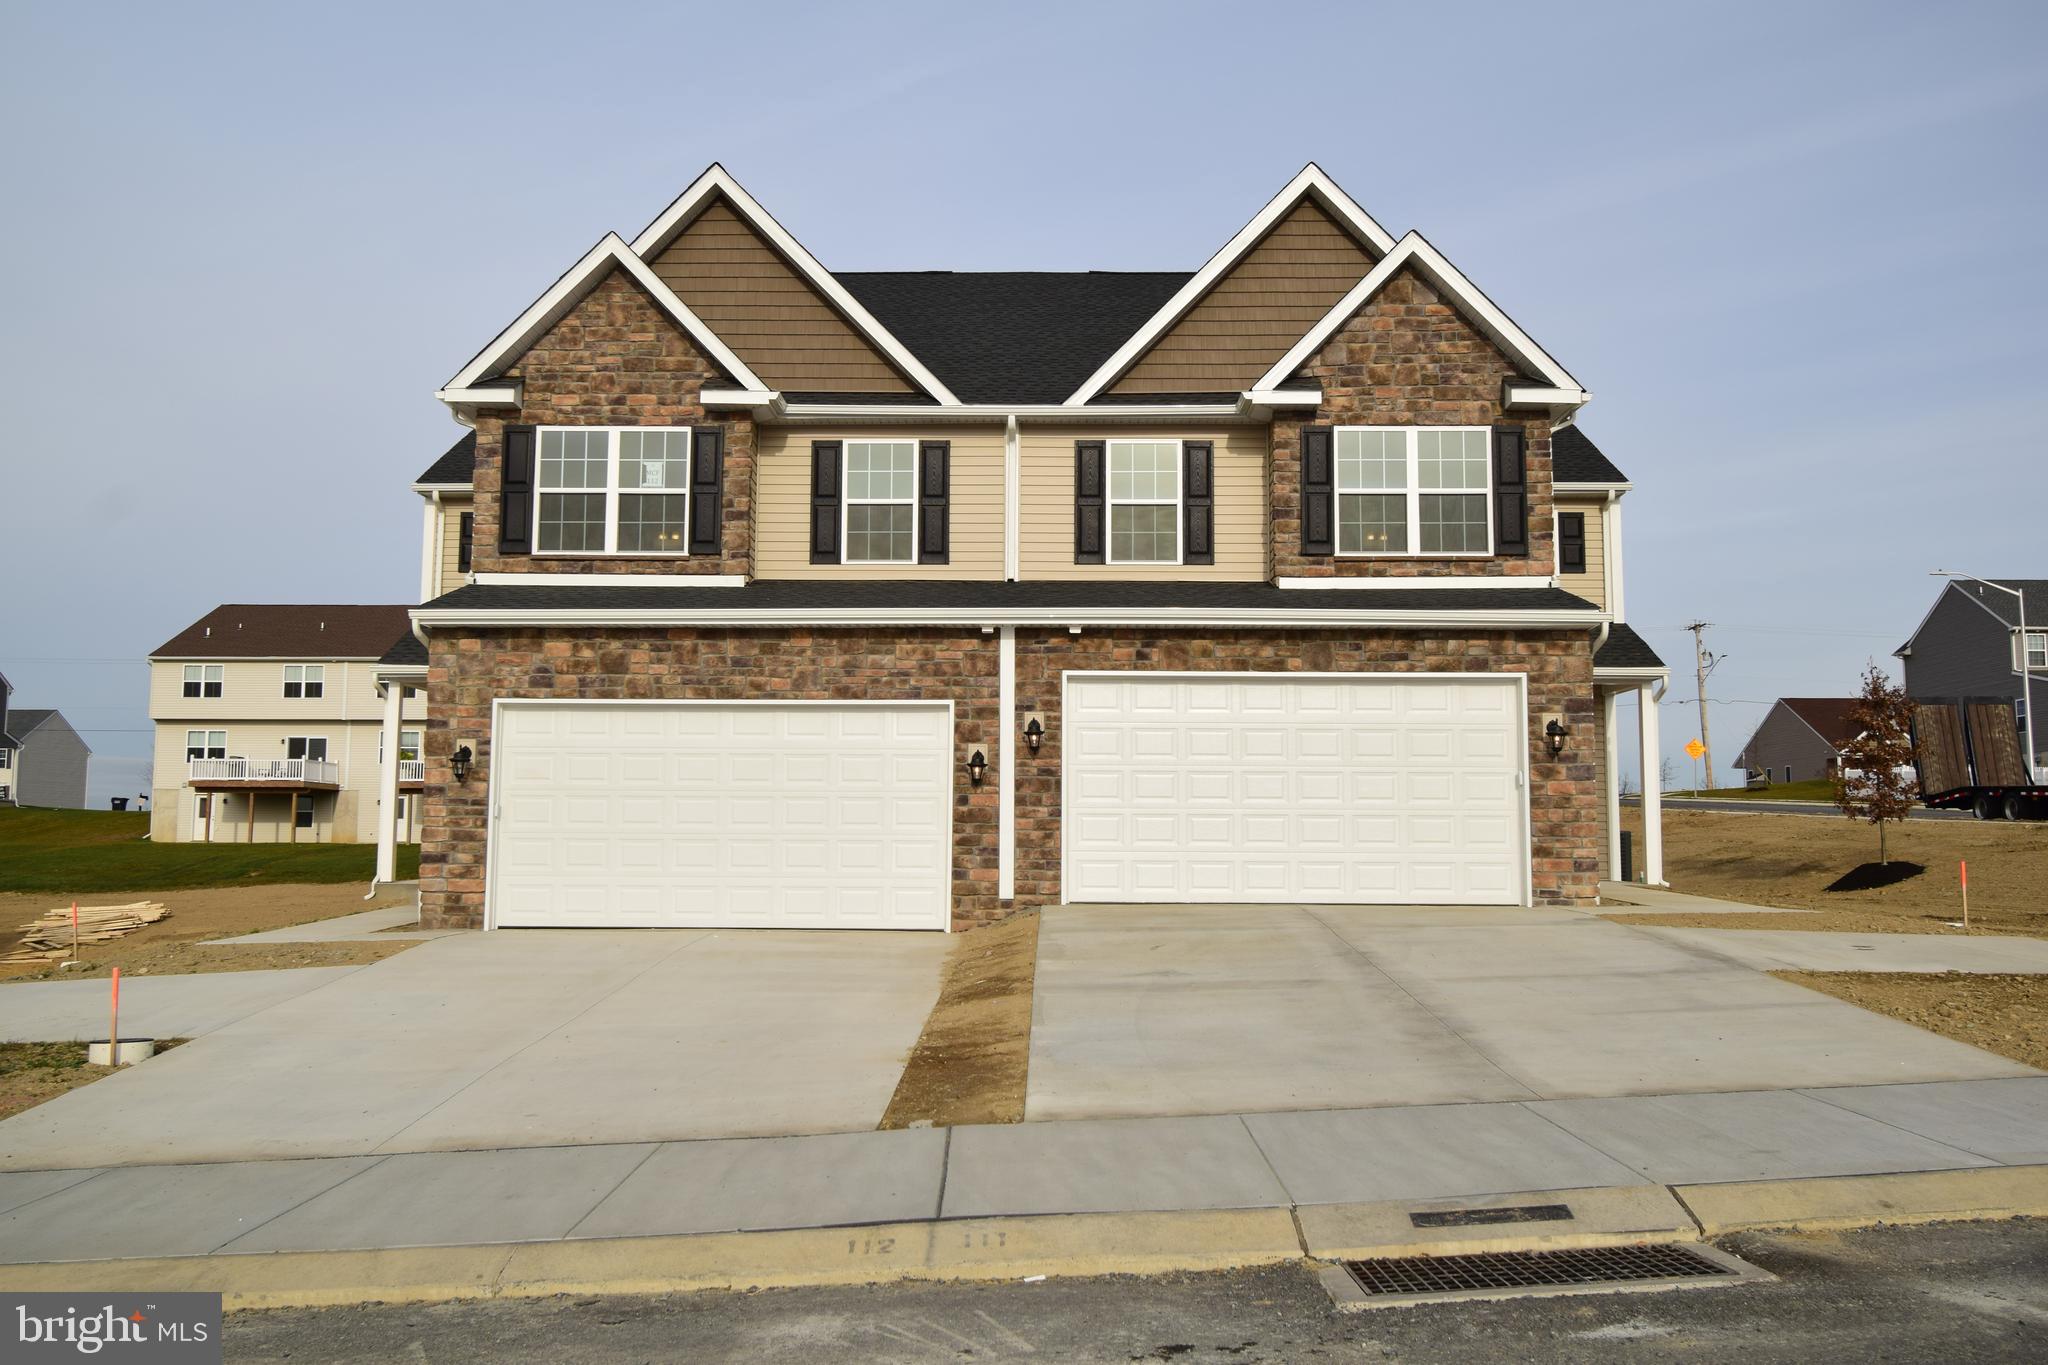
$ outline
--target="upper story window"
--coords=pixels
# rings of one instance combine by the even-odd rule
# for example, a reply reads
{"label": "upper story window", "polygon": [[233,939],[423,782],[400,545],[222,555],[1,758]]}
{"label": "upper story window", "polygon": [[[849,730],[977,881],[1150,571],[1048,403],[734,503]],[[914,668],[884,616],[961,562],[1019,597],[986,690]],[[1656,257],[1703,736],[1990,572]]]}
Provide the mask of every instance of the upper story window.
{"label": "upper story window", "polygon": [[223,666],[218,664],[207,665],[192,664],[184,666],[182,694],[184,698],[220,698],[223,694]]}
{"label": "upper story window", "polygon": [[13,752],[11,748],[0,747],[0,770],[11,769]]}
{"label": "upper story window", "polygon": [[541,428],[538,433],[534,551],[538,554],[681,555],[687,553],[689,428]]}
{"label": "upper story window", "polygon": [[287,698],[299,698],[312,699],[324,696],[324,665],[285,665],[283,672],[283,696]]}
{"label": "upper story window", "polygon": [[1487,555],[1492,553],[1490,432],[1486,428],[1340,427],[1335,432],[1338,553],[1345,555]]}
{"label": "upper story window", "polygon": [[[402,728],[399,732],[399,746],[398,757],[400,761],[414,761],[420,759],[421,741],[421,730],[413,728]],[[378,734],[378,762],[382,763],[385,755],[384,734],[380,727]]]}
{"label": "upper story window", "polygon": [[848,441],[845,446],[845,563],[910,563],[915,561],[916,486],[917,448],[915,441]]}
{"label": "upper story window", "polygon": [[1107,444],[1108,484],[1108,563],[1178,564],[1180,560],[1181,488],[1181,445],[1179,441],[1110,440]]}
{"label": "upper story window", "polygon": [[2025,634],[2024,653],[2024,668],[2028,670],[2048,669],[2048,632],[2038,632],[2030,630]]}
{"label": "upper story window", "polygon": [[191,730],[187,732],[186,760],[227,757],[226,731],[222,730]]}

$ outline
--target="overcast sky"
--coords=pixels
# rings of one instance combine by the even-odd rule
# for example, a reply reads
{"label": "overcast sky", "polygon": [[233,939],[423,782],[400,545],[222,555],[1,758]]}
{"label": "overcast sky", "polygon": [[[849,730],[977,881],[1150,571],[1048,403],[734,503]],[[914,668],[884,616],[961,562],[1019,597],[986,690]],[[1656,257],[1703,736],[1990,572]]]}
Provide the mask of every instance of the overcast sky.
{"label": "overcast sky", "polygon": [[[23,706],[60,706],[96,749],[94,800],[139,789],[149,747],[143,655],[219,601],[411,601],[421,518],[407,483],[459,434],[432,391],[607,229],[630,237],[711,160],[721,160],[832,269],[1194,269],[1307,160],[1317,160],[1392,232],[1418,227],[1593,390],[1581,425],[1636,482],[1626,515],[1629,616],[1674,667],[1672,701],[1691,698],[1689,619],[1715,621],[1712,725],[1724,769],[1771,697],[1847,692],[1867,658],[1886,662],[1933,600],[1932,567],[2048,578],[2044,179],[2048,156],[2048,6],[2033,4],[1399,5],[527,5],[218,5],[4,4],[0,360],[13,428],[0,489],[9,589],[0,608],[0,663]],[[1696,707],[1665,706],[1668,752],[1697,731]]]}

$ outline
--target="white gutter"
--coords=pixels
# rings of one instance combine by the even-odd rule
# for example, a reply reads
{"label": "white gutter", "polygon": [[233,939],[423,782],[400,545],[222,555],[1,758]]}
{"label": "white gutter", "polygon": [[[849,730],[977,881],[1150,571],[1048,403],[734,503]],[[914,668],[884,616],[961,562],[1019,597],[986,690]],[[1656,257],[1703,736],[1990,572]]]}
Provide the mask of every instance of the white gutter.
{"label": "white gutter", "polygon": [[1203,404],[1003,405],[999,404],[953,405],[787,403],[777,416],[793,424],[828,421],[899,421],[929,424],[966,422],[1047,421],[1092,424],[1108,421],[1157,421],[1165,419],[1191,419],[1253,423],[1265,420],[1237,402]]}
{"label": "white gutter", "polygon": [[1056,627],[1148,626],[1179,628],[1375,627],[1409,629],[1449,626],[1480,628],[1588,628],[1613,618],[1604,613],[1565,610],[1499,609],[1483,611],[1407,610],[1362,607],[1331,609],[1318,608],[984,607],[911,608],[644,608],[554,609],[532,608],[417,608],[411,613],[416,635],[422,627],[599,626],[816,626],[820,627],[954,625],[965,627],[1035,626]]}

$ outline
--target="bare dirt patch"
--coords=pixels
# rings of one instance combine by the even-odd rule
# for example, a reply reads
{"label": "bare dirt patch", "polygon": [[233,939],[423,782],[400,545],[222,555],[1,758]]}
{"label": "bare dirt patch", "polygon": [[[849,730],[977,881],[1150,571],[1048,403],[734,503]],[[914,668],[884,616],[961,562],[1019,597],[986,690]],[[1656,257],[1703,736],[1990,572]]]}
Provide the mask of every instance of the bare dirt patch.
{"label": "bare dirt patch", "polygon": [[1777,972],[1772,975],[2030,1066],[2048,1071],[2048,977],[2034,975],[1940,973]]}
{"label": "bare dirt patch", "polygon": [[[383,889],[376,900],[364,901],[360,883],[219,888],[80,898],[86,903],[111,903],[146,899],[164,903],[172,912],[165,919],[106,943],[81,945],[78,956],[83,966],[66,969],[56,964],[17,964],[0,969],[0,981],[29,981],[101,976],[118,964],[125,975],[190,973],[359,964],[376,961],[412,946],[417,940],[376,943],[276,943],[240,946],[207,946],[205,940],[292,926],[410,901],[411,888]],[[41,893],[0,894],[0,953],[19,940],[19,926],[67,901]]]}
{"label": "bare dirt patch", "polygon": [[[1961,919],[1959,861],[1968,861],[1972,932],[2048,936],[2048,824],[1933,820],[1912,820],[1890,827],[1886,836],[1891,857],[1924,865],[1926,873],[1892,885],[1831,892],[1828,885],[1876,855],[1876,836],[1869,824],[1822,816],[1665,810],[1665,876],[1675,891],[1748,903],[1819,912],[1805,915],[1617,914],[1617,922],[1692,927],[1861,932],[1961,933],[1948,922]],[[1624,826],[1641,832],[1640,809],[1624,811]]]}
{"label": "bare dirt patch", "polygon": [[[82,1042],[54,1042],[46,1043],[0,1043],[0,1120],[108,1075],[121,1068],[89,1065],[87,1045]],[[183,1043],[184,1039],[158,1039],[158,1054]]]}
{"label": "bare dirt patch", "polygon": [[959,935],[949,954],[939,996],[879,1127],[885,1129],[904,1128],[921,1121],[937,1126],[1021,1122],[1024,1115],[1039,914],[1030,912]]}

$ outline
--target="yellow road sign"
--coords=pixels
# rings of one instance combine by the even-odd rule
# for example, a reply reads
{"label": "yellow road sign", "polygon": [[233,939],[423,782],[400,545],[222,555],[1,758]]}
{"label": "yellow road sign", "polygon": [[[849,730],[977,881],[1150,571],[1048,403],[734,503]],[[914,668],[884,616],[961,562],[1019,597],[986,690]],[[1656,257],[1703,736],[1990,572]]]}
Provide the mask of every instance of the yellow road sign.
{"label": "yellow road sign", "polygon": [[1689,741],[1685,747],[1685,751],[1690,758],[1697,760],[1703,756],[1705,749],[1701,742],[1696,738]]}

